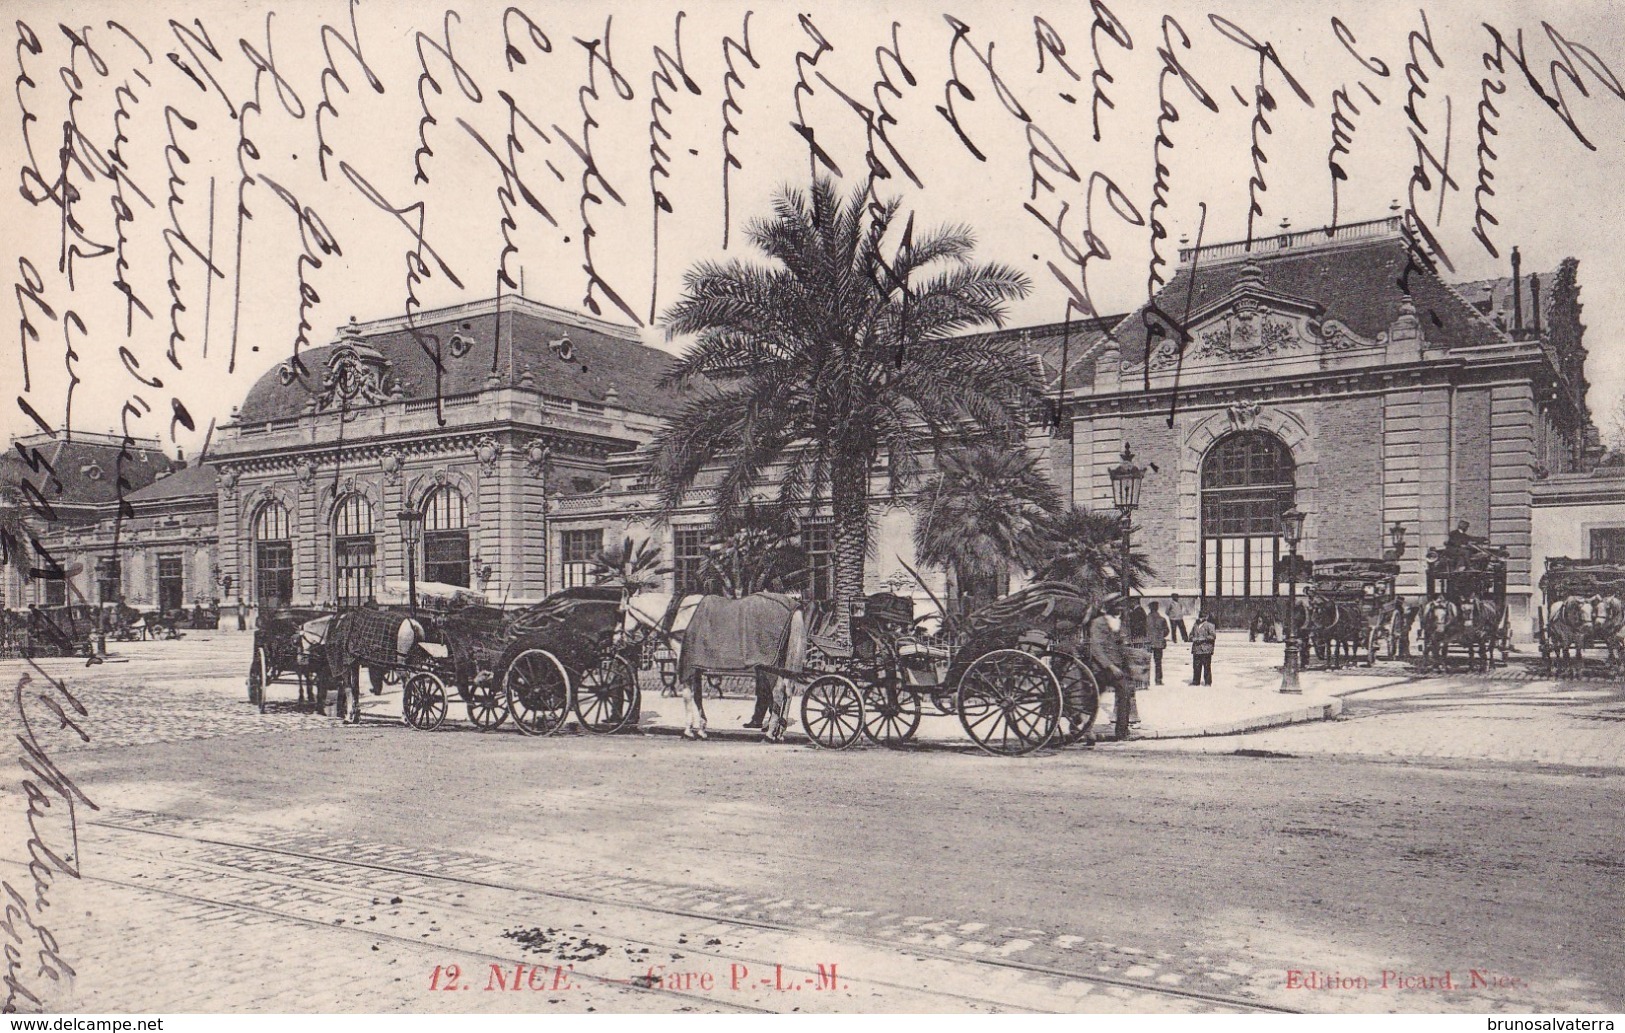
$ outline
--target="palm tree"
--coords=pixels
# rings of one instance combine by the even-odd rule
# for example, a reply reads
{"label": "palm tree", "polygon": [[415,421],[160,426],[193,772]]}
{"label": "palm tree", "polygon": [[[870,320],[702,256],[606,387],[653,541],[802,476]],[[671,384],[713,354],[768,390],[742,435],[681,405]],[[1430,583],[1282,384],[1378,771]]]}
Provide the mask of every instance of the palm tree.
{"label": "palm tree", "polygon": [[668,510],[677,506],[707,466],[718,467],[713,504],[724,523],[772,472],[780,477],[778,500],[785,505],[829,503],[833,518],[836,593],[843,600],[861,595],[869,535],[870,472],[884,453],[894,489],[918,475],[916,448],[923,433],[941,443],[973,432],[1008,441],[1019,438],[1024,410],[1038,400],[1041,383],[1025,357],[1007,343],[951,336],[1003,321],[1007,303],[1025,296],[1031,284],[1023,274],[1002,264],[972,264],[974,240],[968,228],[952,227],[914,234],[912,216],[899,235],[899,201],[877,199],[868,184],[843,199],[830,179],[818,178],[809,194],[787,188],[775,198],[772,216],[750,224],[747,237],[773,264],[701,263],[685,274],[684,295],[663,316],[667,336],[696,335],[694,345],[669,369],[666,384],[706,383],[658,437],[653,473]]}
{"label": "palm tree", "polygon": [[1061,508],[1060,495],[1040,469],[1036,457],[1018,442],[1010,447],[980,442],[942,455],[939,474],[926,485],[917,508],[914,535],[916,555],[920,560],[952,572],[961,595],[990,581],[1002,589],[1012,568],[1032,571],[1048,559],[1045,531],[1049,517]]}
{"label": "palm tree", "polygon": [[[1121,589],[1122,525],[1120,516],[1111,512],[1090,510],[1074,506],[1049,518],[1043,531],[1045,557],[1036,567],[1037,577],[1042,580],[1065,581],[1076,585],[1098,599],[1117,592]],[[1144,553],[1130,549],[1129,582],[1131,590],[1138,590],[1155,570]]]}
{"label": "palm tree", "polygon": [[621,542],[599,551],[590,561],[590,571],[598,585],[619,587],[629,595],[660,586],[662,579],[671,569],[662,565],[660,548],[647,538],[635,543],[631,536],[626,536]]}
{"label": "palm tree", "polygon": [[799,590],[810,575],[808,556],[801,546],[794,516],[780,507],[761,508],[750,502],[731,522],[713,524],[714,539],[700,567],[700,578],[705,590],[736,598],[762,591]]}

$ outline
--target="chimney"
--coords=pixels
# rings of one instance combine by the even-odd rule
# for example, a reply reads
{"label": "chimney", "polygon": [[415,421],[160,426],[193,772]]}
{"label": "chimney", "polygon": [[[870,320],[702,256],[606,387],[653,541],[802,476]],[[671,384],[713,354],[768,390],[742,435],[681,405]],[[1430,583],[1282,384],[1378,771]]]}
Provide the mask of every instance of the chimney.
{"label": "chimney", "polygon": [[1532,310],[1531,315],[1533,335],[1538,338],[1540,333],[1541,306],[1540,293],[1540,282],[1538,274],[1531,274],[1531,293],[1532,297],[1531,306]]}
{"label": "chimney", "polygon": [[1521,299],[1521,258],[1518,246],[1513,246],[1511,253],[1512,287],[1514,314],[1514,332],[1521,332],[1523,328],[1522,306]]}

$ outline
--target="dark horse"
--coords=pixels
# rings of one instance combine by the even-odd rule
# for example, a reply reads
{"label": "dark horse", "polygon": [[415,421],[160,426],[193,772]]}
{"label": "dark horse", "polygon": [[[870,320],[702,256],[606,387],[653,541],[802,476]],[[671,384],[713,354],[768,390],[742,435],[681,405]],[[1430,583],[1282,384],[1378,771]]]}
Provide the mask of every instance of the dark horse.
{"label": "dark horse", "polygon": [[422,622],[405,614],[373,609],[357,609],[343,612],[334,618],[326,636],[325,653],[330,673],[330,681],[338,690],[338,716],[350,724],[359,723],[359,665],[364,664],[373,670],[393,670],[405,666],[414,647],[425,640]]}

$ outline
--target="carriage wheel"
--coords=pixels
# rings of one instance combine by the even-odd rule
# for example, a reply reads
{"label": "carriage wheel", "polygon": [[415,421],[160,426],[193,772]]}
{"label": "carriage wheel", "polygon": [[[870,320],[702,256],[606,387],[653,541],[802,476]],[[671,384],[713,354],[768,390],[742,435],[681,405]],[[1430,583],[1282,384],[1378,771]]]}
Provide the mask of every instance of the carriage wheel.
{"label": "carriage wheel", "polygon": [[583,728],[597,734],[610,734],[625,728],[638,715],[640,700],[637,673],[623,657],[612,657],[607,661],[583,671],[575,695],[574,710]]}
{"label": "carriage wheel", "polygon": [[259,708],[263,714],[265,706],[265,687],[269,674],[268,658],[266,650],[262,647],[255,649],[248,675],[247,687],[248,701]]}
{"label": "carriage wheel", "polygon": [[[444,720],[448,708],[445,687],[440,678],[431,672],[419,671],[408,677],[403,694],[403,719],[410,727],[428,732],[437,729]],[[353,672],[349,677],[358,678],[358,672]]]}
{"label": "carriage wheel", "polygon": [[1099,713],[1100,697],[1098,683],[1092,671],[1075,655],[1063,652],[1053,652],[1046,655],[1049,668],[1061,687],[1064,710],[1079,704],[1081,719],[1076,726],[1057,730],[1059,745],[1072,745],[1082,740],[1095,724]]}
{"label": "carriage wheel", "polygon": [[857,740],[864,727],[864,709],[862,695],[854,683],[842,675],[824,674],[810,683],[803,697],[801,708],[802,722],[807,735],[819,748],[844,750]]}
{"label": "carriage wheel", "polygon": [[1374,667],[1377,656],[1379,636],[1379,629],[1373,628],[1367,631],[1366,656],[1364,667]]}
{"label": "carriage wheel", "polygon": [[496,729],[507,719],[509,712],[507,696],[491,676],[482,682],[477,680],[463,691],[463,697],[466,704],[469,719],[479,731],[488,731]]}
{"label": "carriage wheel", "polygon": [[991,651],[974,661],[961,675],[958,692],[959,717],[965,730],[978,747],[993,755],[1019,756],[1041,748],[1054,736],[1062,706],[1060,683],[1040,660],[1017,648]]}
{"label": "carriage wheel", "polygon": [[503,680],[509,711],[521,732],[531,735],[549,735],[561,728],[570,710],[570,687],[566,671],[553,654],[543,649],[531,648],[518,653],[507,667]]}
{"label": "carriage wheel", "polygon": [[933,704],[943,716],[953,716],[957,711],[957,699],[956,694],[946,691],[937,691],[932,694],[931,699]]}
{"label": "carriage wheel", "polygon": [[918,728],[922,715],[920,699],[915,693],[870,683],[863,693],[863,735],[872,742],[890,748],[897,748],[912,740]]}

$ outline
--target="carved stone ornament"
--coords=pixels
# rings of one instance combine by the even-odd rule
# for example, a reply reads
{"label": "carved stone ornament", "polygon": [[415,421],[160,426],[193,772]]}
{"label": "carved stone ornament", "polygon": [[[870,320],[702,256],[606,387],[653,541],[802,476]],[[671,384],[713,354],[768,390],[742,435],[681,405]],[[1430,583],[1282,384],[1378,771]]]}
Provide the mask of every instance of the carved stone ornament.
{"label": "carved stone ornament", "polygon": [[351,409],[390,401],[392,392],[388,379],[388,363],[378,351],[352,339],[338,345],[329,358],[316,401],[318,412],[334,409]]}
{"label": "carved stone ornament", "polygon": [[433,474],[433,480],[437,486],[443,486],[447,484],[449,479],[448,471],[444,468],[437,468]]}
{"label": "carved stone ornament", "polygon": [[1319,336],[1322,349],[1336,351],[1375,347],[1384,341],[1365,338],[1356,334],[1346,325],[1336,320],[1328,319],[1318,324],[1311,324],[1310,329]]}
{"label": "carved stone ornament", "polygon": [[347,475],[341,480],[339,488],[339,495],[342,496],[352,494],[356,491],[356,481],[354,475]]}
{"label": "carved stone ornament", "polygon": [[459,333],[454,333],[449,340],[448,345],[453,358],[465,358],[477,343],[472,337]]}
{"label": "carved stone ornament", "polygon": [[227,469],[221,474],[220,483],[223,492],[228,496],[234,495],[236,491],[240,478],[240,473],[235,469]]}
{"label": "carved stone ornament", "polygon": [[475,446],[475,454],[484,472],[488,474],[492,472],[501,453],[501,446],[494,438],[487,436],[480,439]]}
{"label": "carved stone ornament", "polygon": [[310,460],[302,460],[297,467],[297,473],[300,483],[307,486],[312,485],[316,472],[316,466],[314,462]]}
{"label": "carved stone ornament", "polygon": [[381,456],[380,465],[384,475],[386,484],[393,485],[400,483],[402,464],[402,457],[399,451],[394,449],[389,449]]}
{"label": "carved stone ornament", "polygon": [[540,440],[532,440],[527,447],[525,459],[529,473],[534,476],[543,476],[551,460],[551,450]]}
{"label": "carved stone ornament", "polygon": [[1257,401],[1246,400],[1233,403],[1227,408],[1227,416],[1232,430],[1241,430],[1250,429],[1260,412],[1261,407]]}

